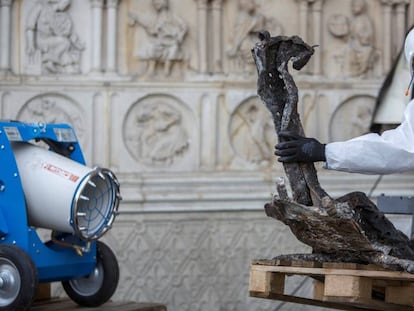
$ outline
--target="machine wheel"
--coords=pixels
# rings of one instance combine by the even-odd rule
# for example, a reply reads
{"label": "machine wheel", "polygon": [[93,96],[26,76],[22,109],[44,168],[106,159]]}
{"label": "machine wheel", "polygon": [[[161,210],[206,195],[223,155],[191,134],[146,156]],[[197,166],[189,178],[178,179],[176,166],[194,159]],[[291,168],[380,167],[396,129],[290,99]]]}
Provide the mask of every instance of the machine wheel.
{"label": "machine wheel", "polygon": [[89,307],[96,307],[104,303],[110,299],[117,287],[119,279],[119,268],[117,260],[113,252],[108,246],[97,240],[97,263],[95,268],[91,274],[87,276],[64,281],[62,283],[64,289],[67,294],[73,301],[82,306]]}
{"label": "machine wheel", "polygon": [[34,299],[38,283],[38,277],[37,270],[34,263],[29,255],[25,251],[18,247],[13,245],[0,245],[0,310],[18,310],[20,311],[29,310]]}

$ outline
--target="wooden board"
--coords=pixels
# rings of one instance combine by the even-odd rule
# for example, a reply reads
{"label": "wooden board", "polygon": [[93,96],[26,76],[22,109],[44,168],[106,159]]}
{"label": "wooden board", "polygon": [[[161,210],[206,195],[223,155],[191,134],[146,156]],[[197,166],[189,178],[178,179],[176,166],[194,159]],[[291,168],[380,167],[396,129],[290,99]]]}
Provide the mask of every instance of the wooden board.
{"label": "wooden board", "polygon": [[68,299],[49,299],[51,300],[38,301],[34,303],[30,310],[33,311],[99,311],[161,311],[167,311],[167,307],[165,305],[152,303],[146,303],[124,302],[109,302],[99,307],[93,308],[81,307],[76,304],[72,301]]}
{"label": "wooden board", "polygon": [[[346,310],[377,310],[414,311],[414,275],[406,272],[386,270],[375,265],[366,265],[343,263],[331,263],[293,262],[273,260],[254,260],[251,265],[250,272],[249,294],[253,297],[278,300],[310,305]],[[285,294],[285,282],[289,275],[300,275],[312,278],[314,282],[314,292],[313,299]]]}

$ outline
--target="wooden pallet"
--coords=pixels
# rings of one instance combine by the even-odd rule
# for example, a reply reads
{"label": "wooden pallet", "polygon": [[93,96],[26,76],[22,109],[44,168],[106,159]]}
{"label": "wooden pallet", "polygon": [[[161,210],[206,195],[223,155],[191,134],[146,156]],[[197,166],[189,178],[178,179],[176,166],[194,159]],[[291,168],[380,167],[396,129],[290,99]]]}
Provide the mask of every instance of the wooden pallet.
{"label": "wooden pallet", "polygon": [[[297,262],[274,260],[254,260],[251,265],[250,272],[249,294],[253,297],[278,300],[297,303],[344,310],[353,310],[414,311],[414,275],[406,272],[392,271],[373,265],[365,265],[346,263],[331,263]],[[313,278],[314,288],[313,298],[309,298],[284,294],[286,277],[291,275],[300,275]]]}

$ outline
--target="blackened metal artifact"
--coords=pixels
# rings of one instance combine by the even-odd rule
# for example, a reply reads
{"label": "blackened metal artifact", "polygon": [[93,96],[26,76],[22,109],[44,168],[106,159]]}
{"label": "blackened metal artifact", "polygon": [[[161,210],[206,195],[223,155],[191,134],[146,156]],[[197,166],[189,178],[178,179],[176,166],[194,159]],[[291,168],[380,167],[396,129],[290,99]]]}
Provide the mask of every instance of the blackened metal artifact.
{"label": "blackened metal artifact", "polygon": [[[414,243],[394,226],[368,197],[363,192],[353,192],[337,199],[332,199],[319,184],[317,172],[313,164],[301,163],[284,163],[284,169],[292,191],[292,198],[288,197],[283,179],[277,183],[277,194],[265,207],[266,214],[281,221],[287,225],[299,240],[313,248],[313,253],[289,255],[292,259],[310,260],[322,262],[329,261],[367,263],[374,263],[393,270],[405,270],[414,274]],[[268,31],[262,31],[259,36],[260,41],[251,49],[258,73],[257,91],[260,98],[272,114],[277,136],[280,131],[292,131],[304,136],[304,132],[297,109],[298,90],[288,68],[290,61],[295,71],[303,68],[314,53],[314,47],[307,44],[298,36],[287,37],[283,36],[271,37]]]}

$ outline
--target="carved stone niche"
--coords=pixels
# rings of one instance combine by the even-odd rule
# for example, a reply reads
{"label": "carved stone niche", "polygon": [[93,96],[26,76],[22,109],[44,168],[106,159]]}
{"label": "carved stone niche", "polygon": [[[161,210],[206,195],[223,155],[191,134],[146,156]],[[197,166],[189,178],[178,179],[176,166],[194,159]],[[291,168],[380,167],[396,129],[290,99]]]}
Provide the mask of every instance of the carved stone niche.
{"label": "carved stone niche", "polygon": [[341,103],[335,111],[332,116],[329,127],[330,131],[330,141],[341,141],[346,140],[368,133],[375,105],[375,97],[367,95],[358,95],[350,98]]}
{"label": "carved stone niche", "polygon": [[[251,49],[258,40],[258,34],[262,29],[267,29],[275,34],[282,35],[284,31],[282,25],[274,14],[269,14],[263,7],[259,5],[259,1],[255,0],[236,0],[229,9],[236,11],[234,16],[228,18],[233,21],[229,25],[227,44],[225,48],[225,53],[228,60],[228,71],[231,76],[249,78],[253,78],[256,73],[256,68],[251,53]],[[235,2],[237,5],[233,6]]]}
{"label": "carved stone niche", "polygon": [[190,116],[191,114],[182,103],[175,98],[165,95],[151,95],[141,99],[131,106],[128,111],[124,122],[123,131],[123,137],[124,143],[128,152],[134,161],[142,164],[150,168],[168,168],[177,165],[190,154],[190,142],[193,138],[194,132]]}
{"label": "carved stone niche", "polygon": [[381,55],[379,48],[376,46],[375,37],[378,33],[372,17],[372,11],[374,4],[372,1],[360,0],[351,0],[348,8],[344,11],[338,8],[328,16],[326,27],[333,39],[330,49],[330,60],[332,69],[327,72],[328,76],[339,78],[347,78],[363,79],[376,78],[380,75],[381,67],[380,57]]}
{"label": "carved stone niche", "polygon": [[86,130],[84,124],[84,113],[77,102],[66,96],[59,94],[48,93],[50,94],[42,94],[34,97],[25,103],[17,112],[16,119],[20,121],[32,123],[66,123],[71,125],[74,129],[82,147],[86,147],[87,142],[87,138],[85,134]]}
{"label": "carved stone niche", "polygon": [[130,6],[125,9],[127,14],[128,24],[126,31],[129,38],[127,43],[128,55],[129,60],[127,62],[132,65],[128,69],[130,73],[135,73],[141,77],[152,79],[168,78],[173,75],[176,76],[182,76],[189,63],[190,54],[186,44],[188,37],[190,28],[188,23],[184,18],[185,14],[181,12],[173,5],[172,1],[166,0],[158,0],[154,1],[132,1]]}
{"label": "carved stone niche", "polygon": [[82,116],[83,112],[80,109],[78,104],[72,99],[60,94],[41,94],[31,99],[21,107],[17,114],[16,118],[21,121],[29,122],[58,123],[69,123],[74,127],[78,136],[83,136],[85,131]]}
{"label": "carved stone niche", "polygon": [[[25,65],[25,73],[33,75],[58,74],[81,74],[82,56],[86,47],[85,39],[81,38],[84,34],[78,30],[83,19],[82,10],[73,11],[73,5],[72,0],[66,0],[46,1],[36,0],[36,1],[23,1],[23,12],[22,27],[23,31],[21,39],[23,43],[24,50],[22,54],[23,62]],[[82,1],[84,6],[89,3]]]}
{"label": "carved stone niche", "polygon": [[235,110],[231,115],[229,131],[230,140],[233,151],[236,157],[232,162],[239,162],[242,160],[255,166],[267,167],[274,160],[273,151],[275,143],[274,131],[274,127],[270,113],[255,95],[243,101]]}

